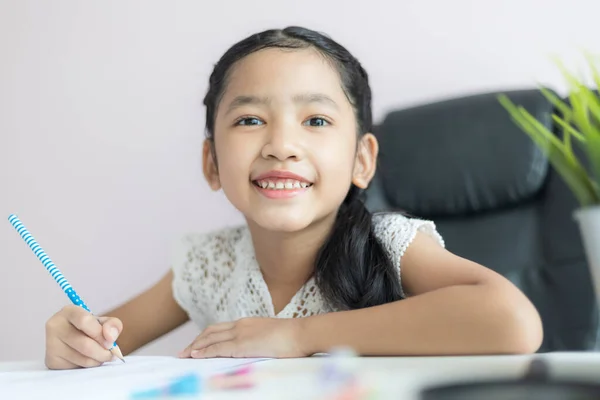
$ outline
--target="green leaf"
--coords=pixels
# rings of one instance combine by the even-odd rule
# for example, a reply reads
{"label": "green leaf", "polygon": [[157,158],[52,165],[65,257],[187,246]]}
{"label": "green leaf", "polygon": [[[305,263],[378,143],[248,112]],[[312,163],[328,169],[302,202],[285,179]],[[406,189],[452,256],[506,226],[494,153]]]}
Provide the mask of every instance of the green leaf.
{"label": "green leaf", "polygon": [[586,138],[579,132],[569,123],[560,117],[554,114],[553,115],[552,117],[554,121],[555,122],[562,127],[564,131],[575,137],[580,142],[584,143],[586,142]]}
{"label": "green leaf", "polygon": [[541,87],[540,91],[552,105],[559,110],[564,118],[568,119],[572,119],[572,111],[568,105],[551,91],[545,88]]}
{"label": "green leaf", "polygon": [[589,135],[588,138],[588,142],[586,147],[588,160],[589,160],[592,171],[592,175],[597,184],[600,185],[600,135]]}
{"label": "green leaf", "polygon": [[600,195],[594,187],[586,172],[573,155],[569,152],[561,141],[522,107],[518,107],[505,95],[500,95],[498,98],[500,102],[507,110],[515,122],[537,145],[547,156],[549,161],[561,176],[565,182],[577,199],[581,206],[587,206],[598,203],[600,199]]}
{"label": "green leaf", "polygon": [[600,90],[600,72],[596,66],[596,64],[600,65],[600,57],[598,57],[597,60],[592,59],[594,58],[589,53],[585,53],[585,57],[590,68],[591,69],[592,77],[595,83],[597,91],[598,90]]}
{"label": "green leaf", "polygon": [[569,97],[572,105],[573,115],[573,121],[579,129],[579,130],[585,134],[589,133],[591,126],[587,110],[585,98],[579,95],[577,88],[571,91]]}
{"label": "green leaf", "polygon": [[558,148],[565,151],[565,146],[556,135],[547,128],[521,106],[517,108],[530,125],[531,124],[538,133],[543,136]]}
{"label": "green leaf", "polygon": [[589,115],[587,112],[587,98],[581,95],[581,92],[587,90],[587,87],[564,67],[563,63],[560,60],[554,59],[563,76],[567,82],[570,88],[569,91],[569,98],[573,115],[573,121],[584,134],[588,132],[590,127]]}
{"label": "green leaf", "polygon": [[[565,158],[566,164],[571,166],[574,171],[579,177],[584,185],[590,190],[595,193],[596,192],[591,184],[590,178],[585,169],[576,157],[572,150],[570,138],[570,134],[566,132],[564,144],[557,138],[554,133],[550,131],[542,124],[523,108],[519,106],[519,110],[527,123],[531,124],[532,128],[536,130],[539,135],[543,135],[549,142],[551,151],[558,152],[553,156]],[[553,161],[551,154],[549,155],[550,160]],[[563,160],[555,160],[554,161],[560,162]],[[600,193],[597,193],[597,194],[600,199]]]}
{"label": "green leaf", "polygon": [[586,87],[582,88],[581,97],[584,97],[589,108],[589,112],[591,119],[591,129],[590,134],[600,135],[600,97],[593,93],[593,91]]}
{"label": "green leaf", "polygon": [[[553,123],[562,128],[564,133],[562,142],[556,135],[521,106],[514,105],[506,95],[497,96],[500,102],[510,114],[513,120],[536,144],[546,155],[549,161],[565,182],[583,207],[595,204],[600,204],[600,96],[584,84],[585,80],[577,78],[564,67],[560,60],[554,59],[567,82],[569,87],[568,103],[562,100],[552,91],[542,87],[539,90],[561,115],[552,114]],[[581,147],[588,158],[591,175],[573,153],[572,143],[573,137]],[[587,60],[592,72],[592,77],[598,89],[600,89],[600,58],[595,62],[588,53]]]}
{"label": "green leaf", "polygon": [[[592,172],[593,178],[597,186],[600,186],[600,98],[591,89],[579,82],[572,84],[577,86],[577,91],[572,95],[576,100],[574,107],[580,129],[587,138],[587,144],[585,148]],[[598,73],[594,66],[592,61],[589,67],[593,69],[594,79],[598,79]]]}
{"label": "green leaf", "polygon": [[565,130],[564,133],[564,142],[566,150],[566,152],[571,159],[571,156],[574,161],[575,157],[573,153],[571,141],[572,134],[567,130]]}
{"label": "green leaf", "polygon": [[567,185],[573,193],[582,207],[590,206],[599,203],[599,198],[598,193],[596,189],[589,180],[585,171],[583,171],[569,163],[569,161],[555,148],[551,148],[548,154],[549,161],[559,174],[560,174]]}

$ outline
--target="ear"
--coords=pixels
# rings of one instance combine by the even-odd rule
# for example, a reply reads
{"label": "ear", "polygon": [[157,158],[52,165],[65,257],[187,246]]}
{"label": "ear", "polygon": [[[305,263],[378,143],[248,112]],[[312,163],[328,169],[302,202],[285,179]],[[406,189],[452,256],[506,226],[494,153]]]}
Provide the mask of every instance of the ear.
{"label": "ear", "polygon": [[369,132],[361,137],[358,144],[352,180],[352,183],[359,188],[366,189],[374,175],[376,170],[376,165],[379,147],[378,146],[378,142],[374,135]]}
{"label": "ear", "polygon": [[214,143],[206,139],[203,145],[203,172],[206,179],[211,189],[215,191],[221,188],[218,171],[217,165],[217,161],[214,155],[213,149]]}

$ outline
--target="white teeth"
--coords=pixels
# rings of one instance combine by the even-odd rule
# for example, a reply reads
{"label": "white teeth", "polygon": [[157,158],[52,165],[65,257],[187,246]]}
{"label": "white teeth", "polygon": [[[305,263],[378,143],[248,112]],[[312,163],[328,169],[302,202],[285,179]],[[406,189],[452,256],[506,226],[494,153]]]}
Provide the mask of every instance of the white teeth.
{"label": "white teeth", "polygon": [[312,185],[309,183],[303,182],[296,180],[290,179],[285,180],[263,180],[254,182],[259,186],[264,189],[277,190],[290,190],[310,187]]}

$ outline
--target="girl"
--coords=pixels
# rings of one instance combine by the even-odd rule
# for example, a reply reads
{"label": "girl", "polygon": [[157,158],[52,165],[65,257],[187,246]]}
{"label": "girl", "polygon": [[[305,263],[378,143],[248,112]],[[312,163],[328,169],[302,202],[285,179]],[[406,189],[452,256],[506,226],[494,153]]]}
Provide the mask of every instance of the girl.
{"label": "girl", "polygon": [[371,215],[364,206],[363,194],[375,172],[378,144],[372,133],[371,94],[366,71],[346,49],[327,37],[305,28],[291,27],[281,30],[271,30],[252,35],[229,49],[215,66],[205,100],[207,137],[203,149],[203,170],[211,189],[221,190],[243,215],[248,224],[211,233],[185,235],[176,251],[172,268],[155,286],[98,320],[79,307],[67,306],[47,321],[46,364],[51,370],[95,366],[112,359],[111,344],[116,339],[126,355],[191,319],[200,327],[200,334],[180,351],[179,357],[301,357],[347,345],[362,355],[445,355],[536,352],[542,342],[542,325],[536,309],[518,289],[497,273],[446,251],[433,222],[393,214]]}

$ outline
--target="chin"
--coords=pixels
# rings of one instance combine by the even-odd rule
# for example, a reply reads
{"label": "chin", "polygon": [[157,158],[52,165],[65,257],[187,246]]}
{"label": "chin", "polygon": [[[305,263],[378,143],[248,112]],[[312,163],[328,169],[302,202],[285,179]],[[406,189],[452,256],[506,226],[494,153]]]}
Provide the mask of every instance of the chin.
{"label": "chin", "polygon": [[282,216],[274,216],[250,216],[249,218],[254,224],[263,229],[270,231],[285,233],[292,233],[301,231],[310,226],[313,220],[306,216],[296,217],[291,217],[290,215]]}

